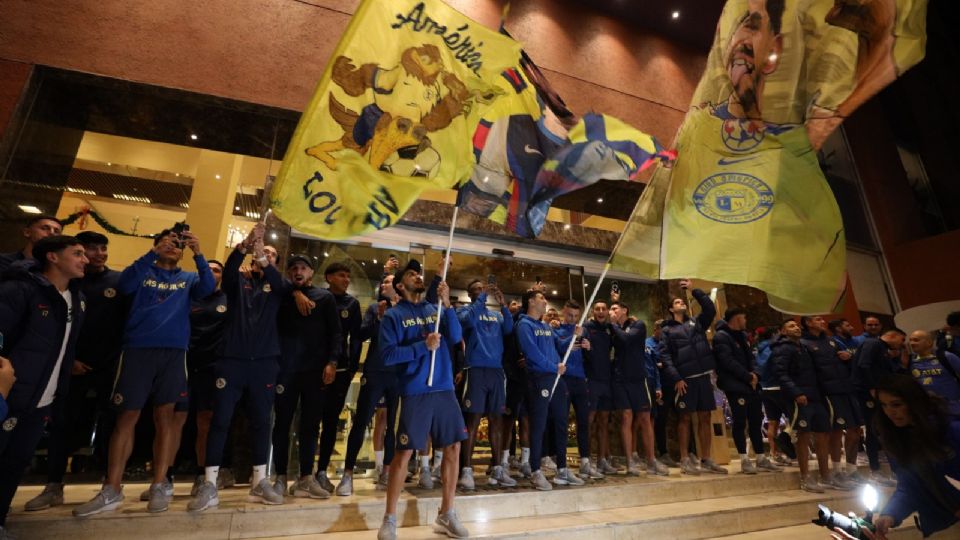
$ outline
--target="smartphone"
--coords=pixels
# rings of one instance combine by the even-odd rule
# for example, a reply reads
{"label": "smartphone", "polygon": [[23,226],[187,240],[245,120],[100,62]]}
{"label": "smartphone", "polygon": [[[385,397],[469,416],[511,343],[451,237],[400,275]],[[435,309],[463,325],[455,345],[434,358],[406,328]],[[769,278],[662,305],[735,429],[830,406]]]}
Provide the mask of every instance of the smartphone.
{"label": "smartphone", "polygon": [[182,232],[190,230],[190,225],[185,222],[176,222],[171,230],[173,233],[177,234],[178,238],[175,242],[178,248],[183,249],[185,245],[185,242],[182,237]]}
{"label": "smartphone", "polygon": [[621,290],[618,281],[613,281],[611,284],[611,293],[614,294],[620,294]]}
{"label": "smartphone", "polygon": [[538,284],[542,282],[541,276],[537,275],[539,276],[535,276],[535,283],[539,283]]}
{"label": "smartphone", "polygon": [[487,284],[493,285],[496,284],[496,278],[494,274],[488,274],[487,277]]}

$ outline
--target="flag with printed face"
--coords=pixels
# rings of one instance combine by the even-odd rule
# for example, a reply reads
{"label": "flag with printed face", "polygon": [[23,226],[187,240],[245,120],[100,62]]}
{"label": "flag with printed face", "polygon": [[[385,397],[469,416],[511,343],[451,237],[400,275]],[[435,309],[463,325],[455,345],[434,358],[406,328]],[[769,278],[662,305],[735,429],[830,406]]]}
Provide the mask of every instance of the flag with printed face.
{"label": "flag with printed face", "polygon": [[365,0],[356,10],[296,130],[271,193],[271,208],[281,220],[302,231],[326,239],[342,239],[392,225],[405,213],[425,188],[451,188],[468,178],[473,168],[471,137],[485,112],[508,94],[499,80],[503,71],[519,64],[520,46],[514,39],[482,26],[438,0]]}
{"label": "flag with printed face", "polygon": [[924,56],[926,0],[728,0],[721,16],[713,46],[690,109],[678,133],[676,145],[679,157],[672,167],[658,169],[642,195],[612,258],[612,268],[660,279],[691,277],[756,287],[766,292],[771,306],[788,313],[813,314],[835,310],[846,285],[845,240],[840,210],[818,164],[817,150],[844,117]]}

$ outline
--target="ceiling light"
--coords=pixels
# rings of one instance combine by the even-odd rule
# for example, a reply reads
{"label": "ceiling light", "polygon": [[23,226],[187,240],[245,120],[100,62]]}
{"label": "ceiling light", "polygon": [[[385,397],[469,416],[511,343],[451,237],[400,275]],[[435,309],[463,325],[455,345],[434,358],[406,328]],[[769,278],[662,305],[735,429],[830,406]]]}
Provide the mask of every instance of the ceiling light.
{"label": "ceiling light", "polygon": [[563,230],[568,230],[572,227],[571,226],[570,224],[565,224],[563,228],[565,229]]}
{"label": "ceiling light", "polygon": [[276,240],[278,237],[276,233],[274,232],[272,233],[271,234],[271,239]]}
{"label": "ceiling light", "polygon": [[217,174],[216,173],[215,177],[218,181],[219,180],[221,179],[221,175]]}
{"label": "ceiling light", "polygon": [[680,16],[680,11],[676,10],[672,12],[671,16],[673,20],[678,20]]}
{"label": "ceiling light", "polygon": [[198,138],[199,137],[195,134],[191,134],[190,137],[193,140],[197,140]]}
{"label": "ceiling light", "polygon": [[602,197],[597,199],[597,203],[603,203],[604,201]]}
{"label": "ceiling light", "polygon": [[17,205],[24,213],[33,214],[41,214],[42,212],[38,207],[31,205]]}
{"label": "ceiling light", "polygon": [[80,188],[76,188],[68,186],[65,190],[72,193],[76,193],[88,195],[95,196],[96,192],[92,190]]}
{"label": "ceiling light", "polygon": [[325,257],[329,257],[329,253],[328,252],[324,252],[324,255]]}
{"label": "ceiling light", "polygon": [[107,166],[112,166],[112,162],[107,162]]}
{"label": "ceiling light", "polygon": [[374,264],[378,264],[378,260],[377,259],[373,259],[373,262]]}
{"label": "ceiling light", "polygon": [[553,290],[552,293],[553,295],[557,295],[558,293],[558,291],[557,290]]}
{"label": "ceiling light", "polygon": [[240,206],[235,206],[235,211],[239,211],[241,209]]}

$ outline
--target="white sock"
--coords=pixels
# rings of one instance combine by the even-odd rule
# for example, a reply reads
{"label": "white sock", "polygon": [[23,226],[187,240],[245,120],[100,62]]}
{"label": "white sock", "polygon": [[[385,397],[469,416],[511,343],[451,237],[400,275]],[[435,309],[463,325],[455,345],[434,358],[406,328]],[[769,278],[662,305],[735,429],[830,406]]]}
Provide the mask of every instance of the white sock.
{"label": "white sock", "polygon": [[209,482],[215,485],[217,484],[217,480],[220,467],[218,466],[206,466],[205,469],[205,481]]}
{"label": "white sock", "polygon": [[261,465],[254,465],[253,468],[252,485],[255,486],[263,479],[266,478],[266,471],[267,467],[266,463]]}
{"label": "white sock", "polygon": [[501,465],[508,465],[509,463],[509,450],[506,450],[502,451]]}
{"label": "white sock", "polygon": [[589,465],[589,458],[585,457],[582,457],[580,461],[580,467],[583,468]]}
{"label": "white sock", "polygon": [[441,450],[435,450],[434,453],[434,466],[437,467],[441,466],[442,462],[443,455],[443,451]]}
{"label": "white sock", "polygon": [[836,472],[840,472],[840,473],[844,472],[844,465],[842,461],[832,461],[832,469],[836,474]]}
{"label": "white sock", "polygon": [[758,462],[762,460],[766,459],[766,454],[762,453],[758,453],[760,454],[757,454],[757,460]]}
{"label": "white sock", "polygon": [[382,468],[383,464],[384,455],[384,451],[382,450],[380,451],[375,451],[375,464],[377,468]]}
{"label": "white sock", "polygon": [[430,457],[428,456],[421,456],[420,459],[421,469],[425,468],[429,469],[430,465]]}
{"label": "white sock", "polygon": [[529,463],[530,453],[530,448],[528,447],[522,447],[521,450],[521,463],[527,464]]}
{"label": "white sock", "polygon": [[739,456],[741,461],[746,461],[749,459],[748,454],[744,453],[740,453]]}

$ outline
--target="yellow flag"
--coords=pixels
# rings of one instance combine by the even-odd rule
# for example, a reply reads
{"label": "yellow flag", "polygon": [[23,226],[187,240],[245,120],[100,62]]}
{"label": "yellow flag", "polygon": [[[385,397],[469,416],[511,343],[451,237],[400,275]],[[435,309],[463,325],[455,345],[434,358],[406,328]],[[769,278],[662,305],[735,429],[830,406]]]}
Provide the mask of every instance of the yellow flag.
{"label": "yellow flag", "polygon": [[846,283],[845,240],[840,211],[818,163],[816,150],[848,114],[924,56],[926,0],[728,0],[718,25],[714,44],[691,107],[677,136],[678,158],[672,168],[660,168],[647,185],[612,259],[612,267],[653,278],[666,279],[688,277],[753,286],[766,291],[771,306],[789,313],[811,314],[831,312],[840,301]]}
{"label": "yellow flag", "polygon": [[519,63],[520,45],[514,40],[479,24],[438,0],[366,0],[358,7],[296,129],[271,194],[271,207],[280,219],[300,230],[325,239],[341,239],[392,225],[407,211],[425,187],[450,188],[469,177],[474,164],[471,137],[484,111],[506,94],[498,80],[502,71]]}

